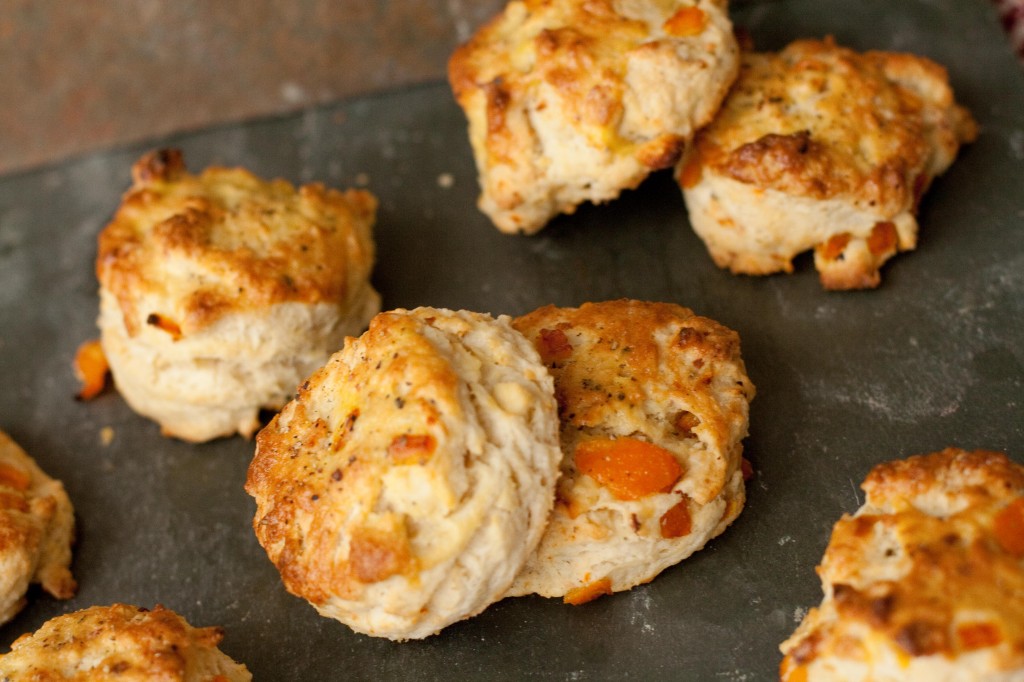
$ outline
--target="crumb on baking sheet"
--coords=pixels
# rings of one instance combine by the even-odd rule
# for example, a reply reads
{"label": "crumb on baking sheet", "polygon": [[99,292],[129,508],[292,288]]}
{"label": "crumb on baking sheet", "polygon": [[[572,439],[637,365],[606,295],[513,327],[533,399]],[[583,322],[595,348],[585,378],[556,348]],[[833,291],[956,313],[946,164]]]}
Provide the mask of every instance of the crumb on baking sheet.
{"label": "crumb on baking sheet", "polygon": [[454,184],[454,178],[452,174],[448,173],[441,173],[437,178],[437,185],[442,188],[446,189],[451,188]]}
{"label": "crumb on baking sheet", "polygon": [[360,172],[355,176],[354,180],[356,185],[360,187],[364,187],[368,186],[370,182],[370,178],[368,174],[364,172]]}
{"label": "crumb on baking sheet", "polygon": [[101,444],[104,446],[109,446],[113,440],[115,436],[115,432],[113,428],[109,426],[105,426],[100,429],[99,435]]}

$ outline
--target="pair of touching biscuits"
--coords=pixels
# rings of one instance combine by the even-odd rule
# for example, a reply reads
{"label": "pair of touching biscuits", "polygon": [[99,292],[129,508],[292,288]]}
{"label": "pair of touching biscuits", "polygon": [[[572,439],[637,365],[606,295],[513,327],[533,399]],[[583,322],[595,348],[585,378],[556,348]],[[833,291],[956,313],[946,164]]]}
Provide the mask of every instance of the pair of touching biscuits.
{"label": "pair of touching biscuits", "polygon": [[871,680],[943,681],[996,680],[1008,682],[1024,680],[1024,468],[1000,453],[953,449],[882,464],[872,470],[862,486],[867,495],[863,506],[837,523],[818,571],[825,595],[820,607],[811,609],[793,635],[781,647],[785,655],[779,677],[785,682],[816,680],[863,682]]}
{"label": "pair of touching biscuits", "polygon": [[860,54],[827,40],[798,40],[778,53],[739,53],[724,1],[516,0],[451,56],[448,79],[466,116],[482,189],[479,206],[503,232],[534,233],[558,213],[572,213],[581,202],[605,202],[638,185],[651,171],[674,165],[693,227],[718,265],[744,275],[792,271],[793,257],[812,248],[822,283],[828,289],[873,288],[880,283],[879,267],[894,254],[916,247],[918,202],[934,177],[949,168],[960,145],[975,138],[976,126],[967,111],[955,103],[945,70],[925,57],[874,51]]}
{"label": "pair of touching biscuits", "polygon": [[209,168],[197,176],[189,173],[178,150],[161,150],[146,155],[133,166],[133,182],[111,223],[101,232],[96,266],[100,287],[100,326],[102,348],[120,393],[136,411],[157,421],[165,434],[196,442],[236,433],[250,436],[259,426],[259,409],[280,409],[293,394],[295,386],[340,347],[347,335],[359,333],[379,308],[379,297],[368,282],[375,254],[371,231],[377,202],[370,193],[359,190],[341,192],[313,184],[296,188],[284,180],[263,181],[243,169]]}
{"label": "pair of touching biscuits", "polygon": [[245,488],[257,501],[254,530],[290,591],[359,632],[395,639],[424,638],[506,596],[536,593],[577,603],[647,581],[701,547],[736,518],[744,502],[740,441],[747,433],[748,403],[755,391],[744,371],[737,334],[680,306],[623,300],[564,309],[549,307],[517,319],[430,308],[384,312],[302,385],[298,396],[260,432]]}

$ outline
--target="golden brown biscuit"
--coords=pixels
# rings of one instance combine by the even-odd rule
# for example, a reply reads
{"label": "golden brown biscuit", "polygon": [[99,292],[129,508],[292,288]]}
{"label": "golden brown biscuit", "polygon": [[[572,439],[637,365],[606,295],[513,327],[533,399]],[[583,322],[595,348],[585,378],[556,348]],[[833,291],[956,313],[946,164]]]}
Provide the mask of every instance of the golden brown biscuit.
{"label": "golden brown biscuit", "polygon": [[747,434],[749,404],[755,390],[744,370],[737,333],[675,304],[619,300],[567,308],[547,306],[515,320],[514,326],[536,344],[555,381],[561,427],[562,462],[556,504],[542,542],[511,588],[510,596],[531,593],[562,597],[576,604],[608,592],[621,591],[650,580],[667,567],[681,561],[724,530],[738,515],[745,501],[741,440]]}
{"label": "golden brown biscuit", "polygon": [[553,501],[559,458],[556,407],[551,379],[529,341],[510,327],[508,319],[461,311],[421,308],[380,313],[360,339],[352,339],[301,387],[298,397],[260,432],[245,488],[258,501],[254,529],[289,591],[308,600],[323,615],[340,620],[359,632],[394,639],[423,638],[458,620],[472,616],[502,597],[541,535]]}
{"label": "golden brown biscuit", "polygon": [[67,599],[73,596],[77,587],[69,568],[72,556],[71,550],[75,529],[73,508],[61,482],[50,478],[37,465],[6,433],[0,430],[0,624],[9,620],[25,605],[25,595],[30,583],[38,583],[50,594],[59,599]]}
{"label": "golden brown biscuit", "polygon": [[912,55],[872,51],[860,54],[827,40],[798,40],[776,54],[744,54],[740,75],[715,120],[698,135],[677,170],[694,230],[704,240],[716,264],[734,272],[755,275],[792,271],[792,258],[813,247],[822,283],[828,289],[875,288],[880,281],[879,266],[899,251],[914,249],[917,240],[916,206],[934,177],[948,169],[962,143],[974,140],[977,128],[969,113],[955,103],[945,70],[930,60]]}
{"label": "golden brown biscuit", "polygon": [[13,643],[11,652],[0,656],[0,679],[49,681],[100,682],[115,680],[122,682],[247,682],[253,678],[244,665],[236,663],[217,648],[224,634],[219,627],[194,628],[174,612],[159,606],[150,611],[136,606],[116,604],[110,606],[98,606],[56,617],[43,624],[35,633],[23,635]]}
{"label": "golden brown biscuit", "polygon": [[188,174],[178,150],[148,153],[133,166],[133,182],[113,220],[99,236],[100,325],[103,347],[119,390],[134,410],[159,422],[165,434],[197,442],[238,432],[248,436],[257,428],[260,408],[280,408],[294,392],[295,386],[338,349],[347,335],[360,332],[379,307],[379,297],[367,281],[375,258],[371,232],[377,200],[359,189],[342,193],[313,183],[296,189],[284,180],[264,182],[243,169],[208,168],[199,176]]}
{"label": "golden brown biscuit", "polygon": [[535,233],[558,213],[572,213],[583,201],[604,202],[637,185],[652,171],[674,165],[694,131],[711,119],[736,75],[740,58],[724,0],[515,0],[451,56],[448,79],[469,121],[469,134],[483,190],[478,205],[503,232]]}
{"label": "golden brown biscuit", "polygon": [[873,469],[862,486],[867,495],[865,504],[851,516],[844,516],[835,526],[819,570],[825,596],[821,606],[811,609],[795,633],[783,645],[782,679],[791,682],[798,680],[1011,681],[1024,680],[1024,468],[1001,453],[952,449],[882,464]]}

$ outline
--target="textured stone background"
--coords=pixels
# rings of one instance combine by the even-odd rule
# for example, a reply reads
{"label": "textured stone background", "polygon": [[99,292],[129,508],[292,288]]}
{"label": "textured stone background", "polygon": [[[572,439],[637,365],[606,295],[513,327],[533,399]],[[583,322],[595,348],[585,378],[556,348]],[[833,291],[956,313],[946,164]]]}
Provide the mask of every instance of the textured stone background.
{"label": "textured stone background", "polygon": [[449,52],[503,5],[501,0],[234,0],[201,1],[107,0],[100,2],[68,2],[64,0],[4,0],[0,17],[0,173],[29,168],[79,153],[217,123],[287,112],[349,96],[443,78]]}
{"label": "textured stone background", "polygon": [[[0,13],[0,174],[27,169],[85,152],[242,119],[285,113],[355,95],[444,78],[446,60],[455,46],[501,7],[505,0],[181,0],[105,0],[101,2],[68,2],[64,0],[3,0]],[[1024,45],[1024,0],[996,0],[1006,29]],[[734,7],[767,0],[733,0]]]}

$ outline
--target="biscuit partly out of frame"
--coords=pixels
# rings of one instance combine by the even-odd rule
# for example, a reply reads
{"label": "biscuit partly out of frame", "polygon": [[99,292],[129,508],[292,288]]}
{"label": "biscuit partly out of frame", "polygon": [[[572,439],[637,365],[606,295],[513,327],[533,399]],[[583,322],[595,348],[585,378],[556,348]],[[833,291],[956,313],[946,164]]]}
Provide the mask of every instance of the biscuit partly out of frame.
{"label": "biscuit partly out of frame", "polygon": [[872,288],[880,283],[879,267],[895,253],[915,248],[918,228],[915,216],[920,198],[933,179],[951,165],[961,144],[975,139],[977,127],[967,111],[956,104],[944,69],[930,60],[912,55],[872,51],[861,54],[826,41],[798,40],[776,54],[745,54],[739,77],[714,121],[698,135],[677,170],[692,224],[718,265],[738,273],[757,275],[792,271],[792,258],[813,247],[822,285],[828,289]]}
{"label": "biscuit partly out of frame", "polygon": [[576,603],[644,583],[701,548],[737,517],[745,501],[741,439],[747,435],[749,402],[755,389],[746,375],[736,332],[674,304],[621,300],[567,308],[545,307],[515,320],[514,326],[535,343],[554,378],[561,423],[562,462],[555,507],[540,546],[517,578],[509,595],[535,593]]}
{"label": "biscuit partly out of frame", "polygon": [[636,186],[653,171],[674,165],[692,134],[711,119],[736,76],[740,56],[724,0],[515,0],[451,56],[448,80],[469,121],[469,133],[481,184],[480,208],[504,232],[535,233],[558,213],[572,213],[581,202],[605,202]]}
{"label": "biscuit partly out of frame", "polygon": [[540,538],[553,501],[559,458],[557,413],[551,378],[531,344],[510,326],[508,319],[461,311],[421,308],[380,313],[360,339],[352,339],[300,388],[299,395],[260,432],[245,488],[258,502],[253,529],[291,592],[308,600],[323,615],[340,620],[358,632],[399,640],[427,637],[453,622],[476,614],[503,595]]}
{"label": "biscuit partly out of frame", "polygon": [[188,173],[178,150],[148,153],[133,166],[133,183],[115,216],[99,237],[100,327],[103,347],[119,390],[134,410],[159,422],[164,434],[192,441],[203,441],[237,432],[249,437],[257,428],[260,408],[279,409],[294,393],[296,385],[341,346],[346,335],[359,333],[379,307],[379,297],[367,281],[375,258],[371,230],[377,205],[374,196],[362,190],[340,192],[315,184],[295,188],[284,180],[265,182],[243,169],[209,168],[198,176]]}
{"label": "biscuit partly out of frame", "polygon": [[248,682],[252,677],[245,666],[235,662],[217,648],[224,634],[220,627],[194,628],[173,611],[158,606],[151,610],[123,604],[98,606],[56,617],[46,622],[35,633],[23,635],[14,642],[9,653],[0,655],[0,680],[65,680],[83,682],[115,680],[126,682],[149,682],[155,680],[170,682]]}
{"label": "biscuit partly out of frame", "polygon": [[867,494],[865,505],[836,524],[818,572],[826,595],[820,607],[811,609],[794,634],[780,647],[785,655],[781,671],[781,680],[968,682],[1019,682],[1024,679],[1024,468],[1000,453],[952,449],[879,465],[873,469],[862,486]]}
{"label": "biscuit partly out of frame", "polygon": [[73,596],[77,587],[69,568],[72,557],[71,545],[74,539],[74,514],[72,505],[61,482],[51,478],[4,432],[0,430],[0,624],[10,620],[25,604],[25,595],[30,583],[39,583],[47,593],[59,599],[67,599]]}

